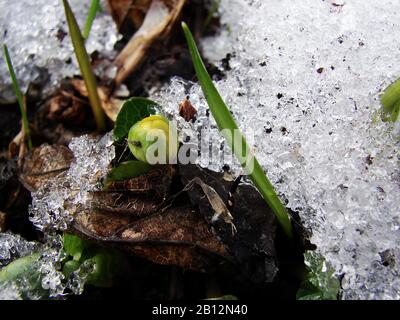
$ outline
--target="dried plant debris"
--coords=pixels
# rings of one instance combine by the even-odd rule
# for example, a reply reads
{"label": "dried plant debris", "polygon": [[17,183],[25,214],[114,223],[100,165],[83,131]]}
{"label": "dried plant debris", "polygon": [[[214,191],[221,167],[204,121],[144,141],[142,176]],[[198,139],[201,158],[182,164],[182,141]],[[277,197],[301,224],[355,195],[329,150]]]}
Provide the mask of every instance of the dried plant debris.
{"label": "dried plant debris", "polygon": [[189,97],[188,95],[179,105],[179,115],[185,119],[185,121],[190,122],[188,121],[193,121],[196,119],[197,111],[190,102]]}
{"label": "dried plant debris", "polygon": [[[90,205],[92,197],[90,192],[101,190],[101,180],[109,172],[110,162],[115,158],[115,150],[113,145],[112,133],[109,133],[100,138],[85,136],[73,139],[69,146],[74,158],[69,169],[55,176],[48,176],[48,180],[38,183],[39,188],[32,191],[32,204],[30,208],[30,219],[39,230],[45,230],[50,232],[56,230],[66,230],[69,224],[73,219],[76,213],[87,209]],[[60,164],[52,162],[52,158],[47,158],[52,167]],[[54,159],[60,158],[63,162],[63,156],[59,155],[54,155]],[[46,159],[47,153],[43,152],[40,156]],[[39,157],[36,161],[41,162],[42,161]],[[31,184],[33,188],[37,184]],[[23,181],[29,185],[29,182]],[[38,170],[39,176],[41,171]]]}
{"label": "dried plant debris", "polygon": [[[115,84],[117,88],[137,67],[141,62],[144,57],[147,50],[157,39],[167,34],[179,15],[186,0],[152,0],[142,24],[126,46],[117,57],[114,62],[114,64],[117,68],[117,74],[115,78]],[[130,7],[125,3],[125,8],[129,8],[134,7],[134,4]],[[123,16],[119,12],[118,17]]]}
{"label": "dried plant debris", "polygon": [[[30,211],[32,221],[40,230],[70,230],[86,238],[111,246],[118,247],[159,264],[180,266],[185,269],[200,271],[209,271],[225,263],[235,266],[253,283],[261,285],[275,281],[278,270],[275,249],[276,220],[258,193],[252,186],[227,179],[225,174],[215,174],[192,165],[178,167],[182,186],[176,190],[176,181],[177,168],[171,165],[155,166],[143,175],[125,180],[109,181],[104,185],[100,183],[110,170],[110,163],[115,156],[111,133],[99,140],[87,137],[75,138],[70,145],[70,151],[67,147],[45,145],[32,151],[25,160],[20,179],[32,192],[33,199]],[[193,204],[188,206],[186,200],[178,201],[187,194]],[[236,192],[228,196],[234,183]],[[228,199],[234,204],[233,208],[228,205]]]}
{"label": "dried plant debris", "polygon": [[0,232],[4,232],[5,231],[6,221],[6,213],[5,213],[1,211],[0,212]]}
{"label": "dried plant debris", "polygon": [[133,192],[140,194],[145,194],[153,196],[153,200],[165,200],[173,177],[174,177],[176,170],[173,165],[161,165],[153,167],[151,171],[145,174],[135,178],[119,181],[112,181],[108,183],[106,187],[108,191]]}
{"label": "dried plant debris", "polygon": [[142,23],[149,8],[151,0],[108,0],[107,2],[113,19],[116,24],[119,32],[125,23],[132,23],[135,29],[138,29]]}
{"label": "dried plant debris", "polygon": [[[275,248],[276,221],[275,217],[265,203],[260,195],[253,186],[246,184],[240,184],[236,192],[233,196],[235,201],[235,205],[231,213],[235,227],[237,232],[232,236],[232,226],[226,223],[224,219],[215,219],[216,210],[215,205],[204,194],[203,186],[197,184],[187,192],[188,193],[192,203],[199,207],[200,212],[214,232],[224,245],[229,253],[233,256],[243,272],[247,277],[255,283],[260,284],[270,283],[274,281],[278,271]],[[224,202],[227,203],[232,182],[224,180],[224,173],[217,173],[191,165],[179,166],[179,173],[184,184],[188,184],[195,179],[200,179],[215,191]]]}
{"label": "dried plant debris", "polygon": [[[110,94],[110,86],[98,86],[97,90],[100,100],[102,108],[105,113],[112,121],[116,121],[116,117],[120,110],[124,101],[119,98],[127,98],[127,94],[121,97],[120,92],[121,94],[122,90],[116,91],[112,97]],[[87,100],[89,95],[83,80],[75,78],[76,79],[71,79],[71,84],[78,93]]]}
{"label": "dried plant debris", "polygon": [[224,247],[210,231],[207,225],[198,213],[190,208],[176,207],[163,211],[159,211],[154,214],[135,221],[132,216],[111,214],[97,210],[90,213],[81,212],[76,218],[74,226],[76,232],[87,238],[121,247],[137,255],[159,264],[180,266],[185,269],[200,271],[205,271],[216,266],[221,259],[230,259]]}
{"label": "dried plant debris", "polygon": [[25,157],[22,168],[21,173],[19,177],[21,182],[28,190],[32,192],[38,189],[47,183],[48,180],[61,174],[69,169],[73,158],[73,154],[67,147],[60,145],[52,145],[44,144],[39,147],[34,149]]}
{"label": "dried plant debris", "polygon": [[224,247],[220,242],[210,231],[208,226],[198,212],[189,207],[172,206],[172,201],[167,199],[169,190],[175,171],[174,167],[170,165],[157,166],[148,173],[138,177],[122,181],[114,181],[107,185],[107,190],[94,192],[93,197],[92,210],[82,211],[76,216],[73,227],[78,233],[91,239],[116,244],[137,255],[159,264],[180,266],[186,269],[204,271],[215,265],[216,258],[229,259]]}

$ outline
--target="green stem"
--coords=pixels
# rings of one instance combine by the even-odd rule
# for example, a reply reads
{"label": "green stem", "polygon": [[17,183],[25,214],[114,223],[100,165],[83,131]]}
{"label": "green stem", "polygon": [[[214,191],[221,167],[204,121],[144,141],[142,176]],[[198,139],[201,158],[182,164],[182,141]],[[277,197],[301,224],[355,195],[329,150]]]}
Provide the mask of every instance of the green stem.
{"label": "green stem", "polygon": [[383,110],[386,115],[386,119],[384,120],[390,120],[393,122],[395,122],[399,120],[400,108],[400,79],[399,79],[387,87],[382,95],[381,95],[380,99],[383,106]]}
{"label": "green stem", "polygon": [[85,25],[83,33],[83,37],[86,41],[88,39],[93,23],[94,20],[98,11],[99,7],[100,0],[92,0],[91,3]]}
{"label": "green stem", "polygon": [[25,137],[28,143],[28,147],[29,151],[33,147],[31,139],[28,119],[26,110],[25,105],[23,100],[23,96],[19,86],[13,66],[9,53],[7,46],[4,43],[4,53],[7,65],[12,82],[13,86],[18,102],[21,114],[23,126]]}
{"label": "green stem", "polygon": [[[204,65],[192,35],[186,24],[182,21],[182,27],[189,47],[196,73],[211,112],[220,130],[226,139],[228,144],[237,158],[238,158],[241,164],[246,170],[250,178],[276,216],[286,234],[290,237],[292,236],[292,229],[288,214],[285,208],[281,202],[274,189],[254,155],[252,153],[244,137],[238,127],[231,113],[225,104],[219,93],[215,87]],[[253,170],[247,170],[247,164],[253,163]]]}
{"label": "green stem", "polygon": [[81,33],[78,25],[76,21],[75,17],[67,0],[63,0],[64,8],[72,42],[81,72],[83,78],[87,89],[90,103],[95,119],[98,131],[103,132],[106,128],[105,116],[102,108],[100,99],[97,90],[97,85],[95,77],[91,67],[89,57],[84,44],[84,40]]}

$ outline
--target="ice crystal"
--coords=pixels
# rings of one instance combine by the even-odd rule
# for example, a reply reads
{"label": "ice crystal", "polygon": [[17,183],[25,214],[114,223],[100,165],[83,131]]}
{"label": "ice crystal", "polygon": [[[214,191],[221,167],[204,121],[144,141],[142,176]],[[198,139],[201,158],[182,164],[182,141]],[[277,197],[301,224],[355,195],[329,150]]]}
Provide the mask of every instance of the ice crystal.
{"label": "ice crystal", "polygon": [[[79,269],[74,272],[66,278],[62,271],[62,266],[65,256],[62,239],[61,235],[47,235],[43,244],[39,244],[34,242],[29,242],[17,235],[9,234],[0,234],[0,246],[1,258],[0,270],[17,259],[34,254],[38,254],[38,259],[30,260],[26,272],[8,281],[2,281],[0,284],[0,300],[14,300],[27,299],[31,300],[44,299],[62,299],[71,292],[75,294],[82,294],[86,282],[89,276],[94,270],[94,260],[88,260],[82,263]],[[12,251],[14,254],[6,253]]]}
{"label": "ice crystal", "polygon": [[[30,82],[38,81],[46,83],[47,88],[52,88],[60,80],[65,77],[74,75],[78,73],[78,65],[74,55],[69,35],[62,1],[56,0],[39,0],[35,1],[21,0],[12,2],[8,0],[0,0],[0,43],[7,43],[20,84],[24,91]],[[90,36],[86,43],[86,48],[90,54],[96,51],[110,57],[114,55],[113,47],[118,38],[117,32],[111,17],[107,12],[105,1],[101,1],[103,11],[98,13],[91,30]],[[1,62],[0,67],[0,98],[8,100],[14,97],[5,63]],[[83,27],[91,1],[69,0],[81,28]],[[50,81],[39,81],[45,75],[50,76]]]}
{"label": "ice crystal", "polygon": [[32,204],[30,210],[31,220],[39,230],[65,230],[70,222],[73,220],[74,214],[80,210],[84,210],[90,207],[90,199],[89,192],[96,190],[100,187],[100,180],[108,171],[110,162],[115,156],[115,150],[113,146],[112,133],[108,133],[100,139],[93,138],[87,135],[75,138],[71,142],[69,147],[74,154],[74,160],[68,171],[56,178],[50,180],[42,187],[32,194]]}
{"label": "ice crystal", "polygon": [[[243,131],[253,130],[255,153],[281,198],[289,208],[298,211],[307,228],[312,230],[312,242],[318,246],[318,250],[343,278],[341,296],[345,299],[400,299],[400,248],[399,124],[383,123],[378,116],[380,108],[379,93],[400,75],[400,2],[388,0],[379,1],[369,0],[344,2],[305,0],[292,1],[286,0],[255,1],[241,0],[221,0],[219,8],[222,30],[219,35],[203,40],[201,44],[204,56],[225,71],[225,78],[216,82],[217,87]],[[216,129],[199,86],[174,78],[171,84],[152,96],[178,121],[182,141],[198,141],[199,132],[204,129],[201,142],[206,145],[197,163],[219,172],[226,163],[223,153],[226,147]],[[178,104],[187,94],[198,111],[198,118],[192,125],[178,115]],[[240,172],[239,164],[235,161],[228,164],[233,172]]]}
{"label": "ice crystal", "polygon": [[0,269],[6,266],[17,259],[35,254],[38,254],[38,258],[30,262],[27,272],[20,275],[13,280],[0,283],[0,300],[35,299],[61,297],[66,287],[61,269],[60,258],[62,243],[60,236],[48,236],[45,244],[41,244],[34,242],[29,242],[18,235],[6,233],[7,234],[0,234],[0,250],[1,254],[0,259]]}
{"label": "ice crystal", "polygon": [[0,267],[6,265],[17,258],[26,256],[31,253],[38,248],[38,245],[35,243],[27,241],[18,235],[14,235],[10,233],[0,233]]}

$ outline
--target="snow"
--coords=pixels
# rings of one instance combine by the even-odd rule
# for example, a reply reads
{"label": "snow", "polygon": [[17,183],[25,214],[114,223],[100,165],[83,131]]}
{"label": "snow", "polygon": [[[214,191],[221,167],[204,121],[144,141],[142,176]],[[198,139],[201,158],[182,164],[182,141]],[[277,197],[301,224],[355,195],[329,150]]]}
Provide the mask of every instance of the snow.
{"label": "snow", "polygon": [[[61,79],[79,74],[78,65],[74,55],[69,35],[62,1],[56,0],[39,0],[35,1],[23,0],[16,1],[0,0],[0,43],[8,46],[17,77],[23,91],[25,91],[29,83],[37,81],[45,75],[50,77],[49,81],[45,81],[47,90],[57,85]],[[94,22],[86,47],[89,54],[98,51],[107,56],[111,57],[115,54],[113,47],[119,36],[111,17],[106,11],[106,3],[101,1],[103,12],[98,13]],[[12,100],[14,96],[5,62],[2,57],[0,65],[0,99]],[[91,1],[69,0],[71,7],[81,28],[83,28]]]}
{"label": "snow", "polygon": [[61,174],[57,177],[48,181],[44,186],[40,187],[37,191],[32,193],[32,203],[30,207],[30,219],[35,226],[40,230],[50,231],[59,230],[66,230],[69,224],[73,219],[76,212],[90,208],[90,192],[101,189],[101,179],[105,176],[109,169],[110,162],[115,156],[115,147],[112,145],[113,141],[112,131],[102,137],[96,138],[85,135],[72,140],[69,147],[74,154],[74,161],[66,174]]}
{"label": "snow", "polygon": [[[318,250],[342,277],[342,299],[400,299],[400,227],[399,124],[383,123],[379,116],[380,108],[379,93],[400,75],[400,1],[357,0],[344,2],[316,0],[271,0],[267,1],[221,0],[219,8],[222,30],[219,35],[203,39],[200,44],[205,58],[222,68],[222,59],[230,55],[230,70],[225,70],[226,77],[215,84],[241,128],[254,143],[256,155],[281,198],[291,209],[299,212],[306,228],[312,231],[311,241],[318,246]],[[197,142],[200,134],[204,147],[197,163],[219,172],[226,163],[226,147],[207,111],[207,106],[199,85],[175,78],[160,91],[154,91],[152,95],[178,123],[183,141]],[[193,124],[185,122],[178,114],[178,105],[188,93],[198,112],[198,118]],[[240,172],[238,162],[227,162],[234,173]],[[210,146],[208,139],[212,140],[210,153],[204,151]],[[389,254],[390,264],[385,260]]]}

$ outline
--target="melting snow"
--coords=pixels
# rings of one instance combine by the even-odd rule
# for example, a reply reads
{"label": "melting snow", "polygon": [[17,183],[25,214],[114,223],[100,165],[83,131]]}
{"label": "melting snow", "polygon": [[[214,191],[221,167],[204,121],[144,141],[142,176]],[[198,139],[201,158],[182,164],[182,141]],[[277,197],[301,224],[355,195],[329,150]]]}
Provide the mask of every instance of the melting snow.
{"label": "melting snow", "polygon": [[[71,41],[68,32],[68,27],[66,23],[64,9],[62,1],[56,0],[38,0],[34,1],[24,0],[14,1],[0,0],[0,44],[7,44],[20,85],[24,91],[30,82],[36,81],[46,73],[50,76],[50,81],[45,81],[48,89],[53,88],[62,78],[75,75],[79,73],[78,65],[74,55]],[[91,33],[86,45],[89,54],[98,51],[110,57],[114,54],[113,47],[118,38],[117,31],[110,15],[105,12],[106,4],[103,0],[101,4],[104,11],[97,14],[92,27]],[[9,76],[5,62],[0,62],[0,98],[10,99],[14,97]],[[91,1],[70,0],[71,7],[81,28],[83,28]]]}
{"label": "melting snow", "polygon": [[[271,0],[267,1],[221,0],[219,11],[223,28],[220,35],[202,40],[201,46],[205,57],[222,68],[222,59],[230,56],[226,77],[215,84],[243,130],[254,129],[256,155],[282,199],[287,201],[287,207],[299,212],[307,228],[312,230],[312,242],[317,245],[319,251],[342,277],[342,299],[400,299],[400,227],[399,124],[383,123],[379,117],[379,93],[400,75],[400,1],[361,0],[344,2],[315,0]],[[208,116],[206,104],[198,84],[174,79],[161,92],[153,92],[153,97],[179,122],[178,126],[182,131],[182,141],[187,136],[196,141],[200,129],[208,129],[202,138],[215,140],[210,154],[203,154],[197,163],[219,172],[225,163],[220,151],[223,140],[215,128],[215,122]],[[189,93],[191,102],[198,110],[198,118],[194,124],[187,124],[178,114],[178,103]],[[239,172],[238,163],[230,163],[231,170]]]}

